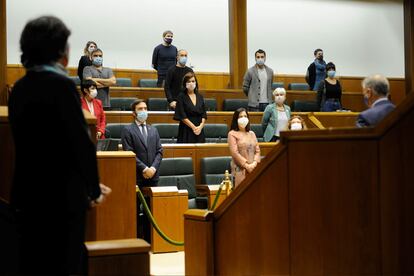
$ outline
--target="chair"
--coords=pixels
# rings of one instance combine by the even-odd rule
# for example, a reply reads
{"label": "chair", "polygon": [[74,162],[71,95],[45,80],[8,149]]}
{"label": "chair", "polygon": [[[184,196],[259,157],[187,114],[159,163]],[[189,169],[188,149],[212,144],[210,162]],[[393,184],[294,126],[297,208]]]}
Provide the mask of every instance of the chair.
{"label": "chair", "polygon": [[225,174],[225,170],[231,171],[230,163],[232,158],[229,156],[221,156],[219,157],[209,157],[201,158],[200,161],[201,184],[216,185],[221,183],[224,178]]}
{"label": "chair", "polygon": [[264,136],[263,138],[264,132],[263,128],[261,124],[250,124],[250,127],[251,129],[256,135],[258,142],[264,142]]}
{"label": "chair", "polygon": [[188,192],[188,196],[189,200],[188,204],[188,208],[191,209],[197,208],[196,203],[196,197],[197,195],[195,187],[195,176],[193,170],[193,162],[191,157],[182,157],[178,158],[164,158],[161,163],[159,169],[159,177],[158,186],[177,186],[178,189],[186,189]]}
{"label": "chair", "polygon": [[110,109],[113,110],[127,111],[131,110],[131,106],[133,102],[137,100],[137,98],[131,97],[125,97],[119,98],[115,97],[111,97],[110,100]]}
{"label": "chair", "polygon": [[309,91],[310,89],[309,85],[306,83],[289,83],[288,88],[288,90],[296,90],[305,91]]}
{"label": "chair", "polygon": [[138,87],[155,87],[156,89],[157,85],[157,79],[140,79],[138,82]]}
{"label": "chair", "polygon": [[68,77],[74,81],[76,86],[80,86],[81,85],[80,80],[78,76],[70,76]]}
{"label": "chair", "polygon": [[273,90],[275,90],[277,88],[284,88],[284,82],[273,82],[271,88]]}
{"label": "chair", "polygon": [[123,87],[132,87],[132,83],[131,78],[116,78],[116,86]]}
{"label": "chair", "polygon": [[217,102],[215,98],[206,98],[204,99],[206,110],[209,111],[215,111],[217,110],[216,105],[217,107]]}
{"label": "chair", "polygon": [[223,104],[223,110],[226,111],[234,111],[241,107],[246,108],[247,110],[248,104],[248,99],[224,99]]}
{"label": "chair", "polygon": [[108,138],[121,139],[121,135],[124,127],[128,125],[130,125],[130,123],[109,123],[106,125],[105,132],[105,137]]}
{"label": "chair", "polygon": [[178,124],[164,123],[156,123],[151,126],[157,129],[160,136],[160,140],[161,144],[170,143],[175,143],[177,142],[178,130]]}
{"label": "chair", "polygon": [[168,111],[169,109],[169,104],[166,98],[148,98],[147,101],[147,106],[149,111]]}
{"label": "chair", "polygon": [[228,128],[227,124],[206,124],[204,127],[204,132],[206,140],[206,143],[226,143],[227,141]]}
{"label": "chair", "polygon": [[291,104],[291,108],[292,112],[316,112],[320,110],[320,109],[316,101],[308,101],[298,100],[294,100]]}

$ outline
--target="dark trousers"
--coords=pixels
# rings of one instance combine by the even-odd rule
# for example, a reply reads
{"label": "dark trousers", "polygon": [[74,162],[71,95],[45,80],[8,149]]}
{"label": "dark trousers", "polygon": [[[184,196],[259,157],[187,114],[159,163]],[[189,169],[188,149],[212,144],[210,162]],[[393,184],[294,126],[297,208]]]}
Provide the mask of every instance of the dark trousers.
{"label": "dark trousers", "polygon": [[87,275],[87,252],[84,244],[85,228],[85,220],[86,216],[85,212],[77,212],[70,214],[63,212],[57,212],[41,210],[35,211],[32,210],[24,212],[18,212],[16,217],[19,238],[18,259],[18,265],[19,273],[26,275],[40,274],[45,275]]}
{"label": "dark trousers", "polygon": [[164,87],[165,80],[165,76],[158,76],[157,85],[157,87]]}
{"label": "dark trousers", "polygon": [[248,111],[255,112],[262,112],[264,111],[268,104],[269,103],[260,103],[258,107],[254,107],[248,106]]}

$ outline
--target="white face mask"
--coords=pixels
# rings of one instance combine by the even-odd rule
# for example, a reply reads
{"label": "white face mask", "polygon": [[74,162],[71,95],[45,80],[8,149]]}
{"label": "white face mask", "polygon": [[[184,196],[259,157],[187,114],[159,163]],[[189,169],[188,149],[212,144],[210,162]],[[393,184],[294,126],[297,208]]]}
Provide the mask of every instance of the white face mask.
{"label": "white face mask", "polygon": [[195,81],[194,83],[192,82],[188,82],[190,83],[186,83],[186,88],[189,90],[195,90],[196,86],[196,85]]}
{"label": "white face mask", "polygon": [[242,118],[238,118],[238,123],[239,127],[244,128],[246,127],[249,122],[249,119],[246,117],[240,117]]}
{"label": "white face mask", "polygon": [[292,123],[291,126],[291,130],[302,130],[302,124],[300,123]]}
{"label": "white face mask", "polygon": [[90,89],[90,94],[88,95],[92,98],[95,98],[97,95],[97,90],[95,89],[91,90]]}
{"label": "white face mask", "polygon": [[90,45],[88,49],[89,53],[92,53],[96,48],[96,47],[92,45],[91,46]]}
{"label": "white face mask", "polygon": [[286,96],[282,95],[284,96],[276,96],[275,98],[275,102],[278,104],[283,104],[285,102]]}

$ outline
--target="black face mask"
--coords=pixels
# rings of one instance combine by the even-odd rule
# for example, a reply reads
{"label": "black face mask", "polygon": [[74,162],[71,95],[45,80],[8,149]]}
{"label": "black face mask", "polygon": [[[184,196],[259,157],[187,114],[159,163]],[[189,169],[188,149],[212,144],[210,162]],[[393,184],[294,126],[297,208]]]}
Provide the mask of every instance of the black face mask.
{"label": "black face mask", "polygon": [[172,38],[164,38],[164,40],[167,44],[171,44],[173,40]]}
{"label": "black face mask", "polygon": [[319,60],[323,60],[323,55],[322,55],[317,58]]}

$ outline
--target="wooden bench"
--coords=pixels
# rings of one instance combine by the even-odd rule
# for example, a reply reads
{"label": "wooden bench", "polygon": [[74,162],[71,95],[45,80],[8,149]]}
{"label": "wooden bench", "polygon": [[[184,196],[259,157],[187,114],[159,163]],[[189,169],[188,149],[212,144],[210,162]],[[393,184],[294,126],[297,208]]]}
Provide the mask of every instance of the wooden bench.
{"label": "wooden bench", "polygon": [[150,262],[149,257],[150,245],[145,240],[139,239],[120,239],[118,240],[105,240],[89,242],[85,243],[88,253],[88,275],[149,275],[150,271]]}

